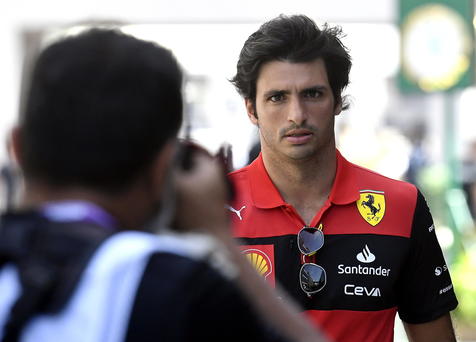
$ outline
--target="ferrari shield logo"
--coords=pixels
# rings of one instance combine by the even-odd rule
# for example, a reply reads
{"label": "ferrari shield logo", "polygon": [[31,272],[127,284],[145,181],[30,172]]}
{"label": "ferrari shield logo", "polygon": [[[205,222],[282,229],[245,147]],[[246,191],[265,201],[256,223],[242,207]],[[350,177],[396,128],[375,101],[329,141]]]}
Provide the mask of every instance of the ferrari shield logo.
{"label": "ferrari shield logo", "polygon": [[384,216],[385,212],[385,199],[384,192],[380,191],[368,190],[360,190],[360,198],[357,202],[357,207],[360,214],[370,225],[375,226],[381,221]]}

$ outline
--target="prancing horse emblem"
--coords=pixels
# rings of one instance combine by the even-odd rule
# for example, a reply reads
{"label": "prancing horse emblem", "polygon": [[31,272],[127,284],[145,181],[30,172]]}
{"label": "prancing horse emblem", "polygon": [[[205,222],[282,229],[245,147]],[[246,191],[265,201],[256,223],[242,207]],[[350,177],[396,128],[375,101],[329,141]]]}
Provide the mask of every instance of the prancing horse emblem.
{"label": "prancing horse emblem", "polygon": [[362,206],[365,207],[369,208],[373,217],[375,217],[377,213],[381,210],[381,206],[379,202],[378,204],[378,208],[374,206],[375,198],[374,200],[374,195],[370,194],[369,194],[365,196],[368,200],[361,203]]}
{"label": "prancing horse emblem", "polygon": [[380,191],[370,190],[361,190],[360,193],[360,198],[357,202],[357,207],[361,215],[370,225],[374,226],[378,224],[382,219],[385,213],[385,199],[384,192]]}
{"label": "prancing horse emblem", "polygon": [[228,205],[225,207],[230,210],[232,212],[236,214],[240,220],[240,221],[243,220],[243,219],[241,215],[241,211],[246,208],[246,206],[242,206],[239,210],[237,210],[232,207]]}

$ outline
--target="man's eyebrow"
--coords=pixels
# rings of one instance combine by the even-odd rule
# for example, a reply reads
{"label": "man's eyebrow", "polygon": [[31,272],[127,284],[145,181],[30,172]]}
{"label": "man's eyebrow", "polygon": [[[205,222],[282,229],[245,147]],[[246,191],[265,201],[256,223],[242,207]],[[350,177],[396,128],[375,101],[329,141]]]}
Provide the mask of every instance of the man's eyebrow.
{"label": "man's eyebrow", "polygon": [[266,98],[276,95],[289,94],[290,92],[286,90],[272,89],[267,91],[262,95]]}
{"label": "man's eyebrow", "polygon": [[323,91],[329,88],[323,85],[316,85],[314,86],[308,87],[300,91],[300,93],[305,93],[311,91]]}

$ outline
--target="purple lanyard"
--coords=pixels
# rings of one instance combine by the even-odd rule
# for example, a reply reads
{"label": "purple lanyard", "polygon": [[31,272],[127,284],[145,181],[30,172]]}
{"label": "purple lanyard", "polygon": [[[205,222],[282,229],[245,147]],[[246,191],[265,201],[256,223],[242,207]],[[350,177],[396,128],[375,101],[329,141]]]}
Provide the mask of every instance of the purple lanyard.
{"label": "purple lanyard", "polygon": [[90,202],[75,200],[68,201],[50,202],[43,205],[41,209],[42,214],[51,221],[63,222],[76,221],[84,221],[94,223],[111,230],[117,228],[117,223],[116,219],[100,207]]}

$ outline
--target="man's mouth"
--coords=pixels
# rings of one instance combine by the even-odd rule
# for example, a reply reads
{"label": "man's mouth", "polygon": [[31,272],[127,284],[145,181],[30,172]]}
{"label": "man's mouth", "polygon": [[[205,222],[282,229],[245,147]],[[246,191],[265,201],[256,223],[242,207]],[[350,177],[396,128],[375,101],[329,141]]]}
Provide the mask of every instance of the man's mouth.
{"label": "man's mouth", "polygon": [[309,141],[311,138],[313,134],[311,131],[303,129],[296,129],[288,132],[284,135],[285,140],[291,143],[292,144],[303,144]]}

